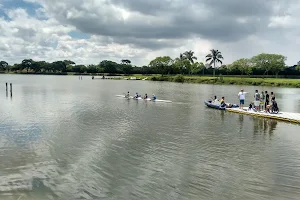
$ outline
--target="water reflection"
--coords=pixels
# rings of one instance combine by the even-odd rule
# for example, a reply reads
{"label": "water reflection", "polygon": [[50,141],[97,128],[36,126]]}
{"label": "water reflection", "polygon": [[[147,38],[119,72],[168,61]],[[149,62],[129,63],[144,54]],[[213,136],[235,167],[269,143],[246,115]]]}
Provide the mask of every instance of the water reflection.
{"label": "water reflection", "polygon": [[222,122],[224,122],[225,112],[226,111],[221,111],[221,118]]}
{"label": "water reflection", "polygon": [[277,120],[269,119],[265,119],[261,118],[253,117],[253,133],[254,135],[263,133],[264,134],[269,134],[267,135],[271,136],[275,133],[274,132],[276,129],[278,122]]}
{"label": "water reflection", "polygon": [[244,122],[244,115],[240,114],[239,114],[238,118],[239,122],[239,132],[240,134],[243,132],[244,126],[243,128]]}
{"label": "water reflection", "polygon": [[[36,76],[17,76],[19,85],[15,84],[13,101],[7,101],[4,93],[0,93],[0,200],[3,193],[9,195],[24,193],[23,199],[98,199],[102,198],[117,199],[242,199],[273,199],[279,196],[288,199],[297,199],[299,195],[300,179],[298,175],[300,163],[299,156],[300,148],[299,126],[277,121],[206,108],[202,102],[212,93],[228,95],[230,103],[236,101],[236,92],[240,86],[224,86],[149,82],[121,81],[92,81],[84,80],[79,82],[74,77]],[[162,99],[169,99],[176,103],[167,104],[129,100],[114,97],[128,90],[133,91],[153,92]],[[293,100],[292,106],[298,108],[299,104],[295,105]],[[255,91],[250,86],[247,91]]]}

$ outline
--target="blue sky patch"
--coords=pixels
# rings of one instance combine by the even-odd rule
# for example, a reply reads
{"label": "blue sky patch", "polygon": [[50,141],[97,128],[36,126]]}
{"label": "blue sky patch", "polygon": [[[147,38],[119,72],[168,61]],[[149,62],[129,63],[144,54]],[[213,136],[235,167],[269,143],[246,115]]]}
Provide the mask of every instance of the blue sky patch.
{"label": "blue sky patch", "polygon": [[72,31],[67,34],[69,35],[73,38],[78,39],[89,39],[90,38],[90,34],[83,33],[79,31]]}
{"label": "blue sky patch", "polygon": [[5,19],[9,19],[8,18],[4,12],[5,9],[12,9],[21,8],[25,9],[30,16],[35,16],[36,14],[35,10],[41,7],[41,6],[37,4],[34,4],[26,2],[22,0],[3,0],[1,1],[2,7],[0,10],[0,17],[4,17]]}

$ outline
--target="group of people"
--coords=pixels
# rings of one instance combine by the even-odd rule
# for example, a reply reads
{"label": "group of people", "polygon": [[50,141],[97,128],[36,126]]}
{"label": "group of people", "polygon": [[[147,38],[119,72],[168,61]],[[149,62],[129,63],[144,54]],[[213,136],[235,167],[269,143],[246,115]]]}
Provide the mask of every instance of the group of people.
{"label": "group of people", "polygon": [[[254,103],[253,101],[254,107],[254,109],[252,103],[249,105],[249,109],[252,109],[258,111],[262,111],[269,112],[272,107],[273,106],[277,106],[277,104],[275,100],[275,95],[272,91],[270,95],[269,95],[267,91],[259,93],[258,90],[255,90],[254,99]],[[240,102],[240,109],[243,109],[243,107],[245,103],[245,97],[247,92],[243,92],[245,91],[242,89],[241,90],[238,94],[238,95]],[[271,98],[271,102],[270,99]],[[271,94],[271,97],[270,96]]]}
{"label": "group of people", "polygon": [[218,104],[222,107],[231,107],[231,104],[225,102],[225,97],[223,97],[219,100],[218,101],[217,96],[214,96],[214,99],[212,101],[213,104],[217,104],[218,106]]}
{"label": "group of people", "polygon": [[[136,99],[142,96],[136,92],[135,96],[132,98]],[[127,98],[128,98],[130,97],[130,93],[129,90],[125,96]],[[144,99],[148,99],[149,98],[147,94],[148,93],[146,93],[143,98]],[[156,100],[156,98],[155,94],[153,94],[151,100]]]}
{"label": "group of people", "polygon": [[[275,95],[272,91],[269,96],[269,94],[267,91],[259,93],[258,90],[255,90],[254,99],[253,103],[250,104],[248,110],[263,111],[268,112],[276,107],[278,111],[278,109],[277,104],[275,99]],[[214,104],[219,105],[222,107],[231,107],[231,104],[225,102],[225,97],[223,97],[219,100],[218,101],[217,96],[213,96],[215,97],[210,101]],[[240,109],[243,109],[245,102],[246,94],[249,92],[245,92],[242,88],[241,90],[238,94],[238,96],[240,103],[239,105]]]}

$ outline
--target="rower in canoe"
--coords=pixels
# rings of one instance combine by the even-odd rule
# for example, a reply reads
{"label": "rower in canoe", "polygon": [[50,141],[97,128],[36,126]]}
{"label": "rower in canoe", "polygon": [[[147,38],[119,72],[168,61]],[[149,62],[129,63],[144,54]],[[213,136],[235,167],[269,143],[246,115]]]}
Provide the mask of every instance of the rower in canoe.
{"label": "rower in canoe", "polygon": [[153,94],[152,99],[154,102],[156,99],[156,98],[155,94]]}
{"label": "rower in canoe", "polygon": [[144,99],[148,99],[148,97],[147,92],[144,97]]}
{"label": "rower in canoe", "polygon": [[130,96],[130,92],[128,90],[128,92],[125,96],[125,98],[129,98]]}
{"label": "rower in canoe", "polygon": [[136,99],[137,99],[141,96],[136,92],[135,96],[133,97]]}

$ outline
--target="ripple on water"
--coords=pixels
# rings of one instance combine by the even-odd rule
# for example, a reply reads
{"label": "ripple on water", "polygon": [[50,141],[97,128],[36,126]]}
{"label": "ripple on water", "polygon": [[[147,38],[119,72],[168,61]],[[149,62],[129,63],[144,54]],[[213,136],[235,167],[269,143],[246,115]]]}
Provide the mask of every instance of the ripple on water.
{"label": "ripple on water", "polygon": [[[18,76],[19,85],[14,86],[16,94],[12,100],[0,94],[0,177],[0,199],[16,199],[23,195],[21,199],[159,199],[298,199],[300,188],[300,147],[299,126],[268,120],[228,113],[206,108],[202,101],[215,93],[222,93],[226,90],[228,98],[236,96],[237,86],[190,85],[171,83],[137,82],[133,81],[79,81],[73,77],[60,77]],[[115,93],[120,94],[129,89],[135,91],[152,91],[162,99],[169,99],[174,102],[168,104],[138,101],[129,101],[115,97]],[[244,88],[251,92],[256,88]]]}

